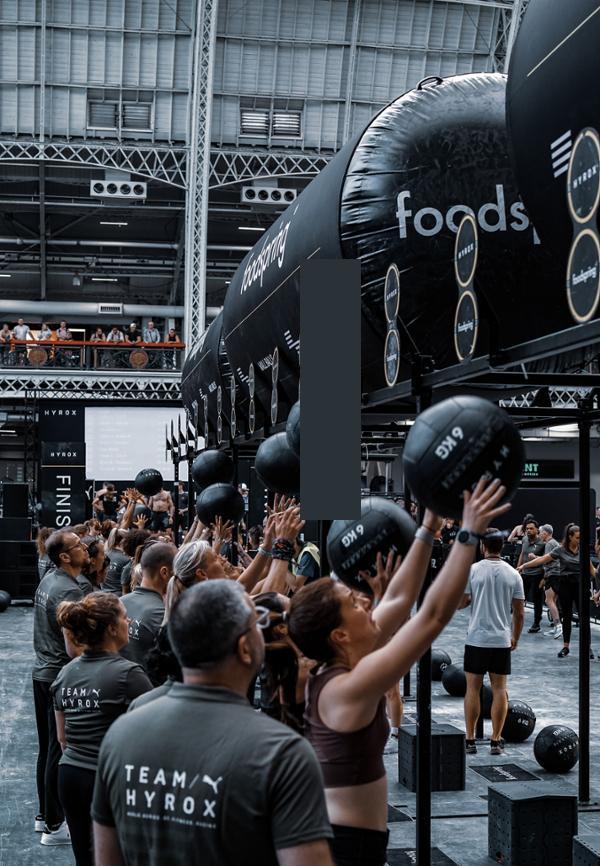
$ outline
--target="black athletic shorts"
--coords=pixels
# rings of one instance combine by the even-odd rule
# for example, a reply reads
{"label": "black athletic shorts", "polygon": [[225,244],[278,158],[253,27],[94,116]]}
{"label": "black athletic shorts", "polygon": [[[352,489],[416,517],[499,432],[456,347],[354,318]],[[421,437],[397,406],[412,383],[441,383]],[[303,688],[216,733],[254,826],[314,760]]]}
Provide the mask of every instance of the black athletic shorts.
{"label": "black athletic shorts", "polygon": [[479,674],[492,673],[502,675],[509,675],[511,672],[511,652],[510,648],[486,648],[469,645],[465,645],[464,660],[464,671],[470,673]]}

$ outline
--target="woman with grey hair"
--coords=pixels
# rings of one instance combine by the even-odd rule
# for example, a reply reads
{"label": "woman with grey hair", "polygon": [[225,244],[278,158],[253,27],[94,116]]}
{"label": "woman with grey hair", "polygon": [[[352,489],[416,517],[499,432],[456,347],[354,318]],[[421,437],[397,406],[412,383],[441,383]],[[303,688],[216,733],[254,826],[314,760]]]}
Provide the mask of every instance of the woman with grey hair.
{"label": "woman with grey hair", "polygon": [[[297,536],[303,525],[298,507],[292,507],[281,513],[273,515],[267,523],[263,543],[252,562],[240,575],[237,580],[250,595],[269,569],[261,591],[285,591],[285,578],[289,564],[287,560],[276,558],[271,559],[271,547],[281,539],[290,541]],[[170,579],[165,598],[165,615],[163,624],[168,622],[174,604],[184,591],[200,581],[228,578],[219,556],[208,542],[203,540],[196,540],[183,545],[176,554],[173,565],[173,577]]]}

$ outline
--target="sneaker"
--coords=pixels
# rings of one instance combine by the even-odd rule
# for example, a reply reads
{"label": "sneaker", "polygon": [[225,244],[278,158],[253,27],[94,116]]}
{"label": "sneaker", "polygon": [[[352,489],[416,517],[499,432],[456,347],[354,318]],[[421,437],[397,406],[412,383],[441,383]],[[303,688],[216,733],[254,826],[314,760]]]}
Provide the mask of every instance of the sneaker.
{"label": "sneaker", "polygon": [[554,639],[557,639],[563,636],[563,628],[561,623],[558,623],[555,628]]}
{"label": "sneaker", "polygon": [[544,632],[544,636],[549,636],[554,637],[556,636],[556,632],[557,626],[553,624],[548,630]]}
{"label": "sneaker", "polygon": [[477,749],[475,740],[471,740],[465,739],[466,754],[477,754]]}
{"label": "sneaker", "polygon": [[567,647],[563,647],[559,653],[557,654],[558,658],[563,658],[569,655],[569,648]]}
{"label": "sneaker", "polygon": [[590,651],[589,656],[590,660],[594,660],[595,658],[594,654],[592,649],[590,649]]}
{"label": "sneaker", "polygon": [[40,833],[44,832],[45,827],[45,823],[43,815],[39,814],[34,818],[34,828],[35,832],[39,832]]}
{"label": "sneaker", "polygon": [[41,844],[49,846],[58,845],[71,845],[71,839],[68,827],[66,821],[63,821],[56,829],[52,830],[46,825],[42,833]]}
{"label": "sneaker", "polygon": [[500,740],[496,741],[494,740],[490,740],[490,754],[494,756],[499,756],[503,754],[503,742]]}
{"label": "sneaker", "polygon": [[538,624],[534,624],[528,629],[528,633],[539,633],[541,629],[540,625]]}

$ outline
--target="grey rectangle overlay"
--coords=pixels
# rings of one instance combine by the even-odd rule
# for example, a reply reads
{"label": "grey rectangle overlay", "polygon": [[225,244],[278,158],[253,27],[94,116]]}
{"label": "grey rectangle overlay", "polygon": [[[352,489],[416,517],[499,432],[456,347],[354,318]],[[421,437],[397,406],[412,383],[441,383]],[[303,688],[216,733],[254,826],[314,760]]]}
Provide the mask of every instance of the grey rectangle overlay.
{"label": "grey rectangle overlay", "polygon": [[313,259],[302,264],[300,277],[301,411],[301,499],[303,519],[314,520],[357,519],[360,515],[361,358],[360,262],[353,260],[335,260]]}

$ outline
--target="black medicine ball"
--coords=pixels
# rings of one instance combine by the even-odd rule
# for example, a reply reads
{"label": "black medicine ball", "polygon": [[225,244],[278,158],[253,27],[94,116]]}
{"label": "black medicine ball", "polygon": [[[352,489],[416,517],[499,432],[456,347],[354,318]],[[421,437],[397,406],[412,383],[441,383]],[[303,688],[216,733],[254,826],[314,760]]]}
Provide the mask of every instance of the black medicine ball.
{"label": "black medicine ball", "polygon": [[146,496],[152,496],[158,493],[163,488],[163,478],[160,472],[155,469],[148,468],[140,471],[135,478],[134,486],[139,492]]}
{"label": "black medicine ball", "polygon": [[225,483],[229,484],[233,481],[234,475],[234,465],[232,460],[225,452],[214,449],[210,449],[200,453],[195,459],[192,465],[192,478],[199,491],[215,483]]}
{"label": "black medicine ball", "polygon": [[132,519],[134,521],[141,516],[147,517],[147,521],[150,521],[152,517],[152,513],[149,507],[141,503],[135,505],[133,512]]}
{"label": "black medicine ball", "polygon": [[404,556],[412,543],[416,529],[415,523],[403,508],[390,500],[376,496],[369,496],[361,499],[361,515],[359,519],[333,521],[329,530],[327,540],[327,552],[329,561],[336,576],[349,586],[363,592],[371,592],[368,584],[358,575],[359,571],[367,570],[375,574],[376,555],[380,551],[385,558],[390,551]]}
{"label": "black medicine ball", "polygon": [[506,499],[512,499],[519,485],[524,461],[524,447],[519,433],[507,413],[487,400],[471,396],[459,396],[447,399],[431,407],[417,417],[406,440],[403,455],[403,462],[406,481],[421,504],[444,516],[461,519],[463,504],[462,492],[466,489],[472,490],[482,475],[499,478],[507,488]]}
{"label": "black medicine ball", "polygon": [[435,681],[441,681],[443,673],[448,666],[452,663],[450,655],[444,650],[433,648],[431,652],[432,680]]}
{"label": "black medicine ball", "polygon": [[11,604],[11,598],[10,594],[6,591],[0,589],[0,612],[4,612]]}
{"label": "black medicine ball", "polygon": [[300,462],[297,456],[289,446],[286,431],[271,436],[262,442],[258,449],[255,460],[255,470],[263,483],[271,492],[290,495],[298,495],[300,488]]}
{"label": "black medicine ball", "polygon": [[286,427],[286,434],[288,443],[290,447],[299,458],[300,456],[300,403],[298,400],[292,407],[288,416]]}
{"label": "black medicine ball", "polygon": [[207,526],[215,522],[216,517],[219,516],[225,521],[239,522],[244,517],[244,499],[237,489],[232,485],[224,483],[215,483],[204,489],[198,496],[196,500],[196,513],[203,524]]}
{"label": "black medicine ball", "polygon": [[464,670],[460,667],[456,665],[449,665],[444,671],[442,677],[442,685],[448,694],[454,697],[465,697],[467,685],[466,682],[466,676]]}
{"label": "black medicine ball", "polygon": [[535,727],[536,721],[536,716],[533,710],[527,703],[520,701],[509,701],[508,707],[508,711],[502,732],[502,737],[508,742],[523,742],[531,735]]}
{"label": "black medicine ball", "polygon": [[534,742],[534,755],[539,764],[549,772],[558,773],[567,772],[574,767],[578,760],[579,754],[579,743],[577,734],[570,728],[558,724],[547,726],[540,731]]}

